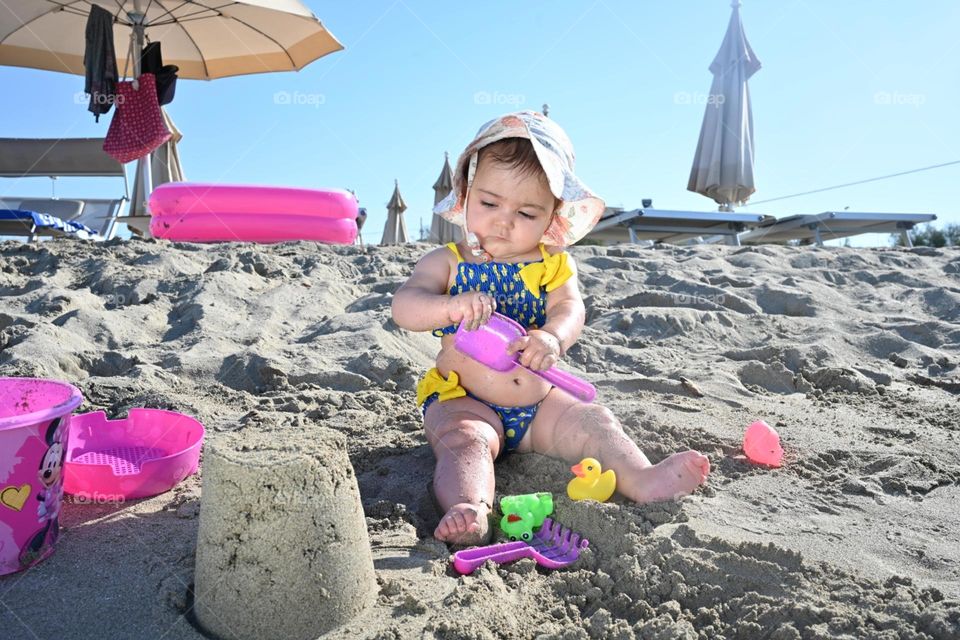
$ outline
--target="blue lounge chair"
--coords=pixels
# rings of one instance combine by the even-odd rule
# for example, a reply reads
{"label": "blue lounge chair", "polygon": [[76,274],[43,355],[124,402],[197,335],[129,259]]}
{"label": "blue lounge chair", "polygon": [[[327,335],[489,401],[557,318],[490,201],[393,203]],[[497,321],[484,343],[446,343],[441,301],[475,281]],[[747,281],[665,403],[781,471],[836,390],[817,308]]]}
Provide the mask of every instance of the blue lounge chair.
{"label": "blue lounge chair", "polygon": [[96,238],[97,234],[95,230],[71,219],[66,221],[58,217],[36,211],[0,209],[0,236],[16,236],[27,235],[32,240],[42,236],[57,237],[66,237],[71,236],[83,238]]}

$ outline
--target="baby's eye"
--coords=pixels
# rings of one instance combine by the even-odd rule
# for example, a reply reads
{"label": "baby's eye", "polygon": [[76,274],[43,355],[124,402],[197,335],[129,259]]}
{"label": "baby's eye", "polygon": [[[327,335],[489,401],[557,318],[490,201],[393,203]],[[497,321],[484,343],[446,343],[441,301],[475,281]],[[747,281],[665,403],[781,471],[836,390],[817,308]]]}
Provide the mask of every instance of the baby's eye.
{"label": "baby's eye", "polygon": [[522,216],[528,219],[532,219],[536,216],[531,215],[522,211],[517,212]]}
{"label": "baby's eye", "polygon": [[489,202],[481,201],[481,205],[485,207],[495,207],[495,204]]}

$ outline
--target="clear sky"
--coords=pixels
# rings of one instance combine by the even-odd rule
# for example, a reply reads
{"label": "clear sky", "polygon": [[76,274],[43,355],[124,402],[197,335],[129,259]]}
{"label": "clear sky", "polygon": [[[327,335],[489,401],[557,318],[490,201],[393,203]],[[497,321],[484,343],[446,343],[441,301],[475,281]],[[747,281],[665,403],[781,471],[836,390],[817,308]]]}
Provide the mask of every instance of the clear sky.
{"label": "clear sky", "polygon": [[[685,190],[712,76],[707,68],[720,45],[730,14],[730,0],[545,0],[465,3],[388,0],[329,2],[305,2],[346,47],[296,73],[265,74],[210,81],[179,81],[175,102],[166,108],[185,136],[179,147],[186,176],[191,181],[352,188],[369,211],[363,239],[379,242],[395,178],[407,203],[406,220],[411,236],[430,221],[434,184],[446,150],[454,160],[482,122],[508,111],[550,104],[550,116],[564,127],[576,146],[579,176],[611,205],[633,208],[649,197],[659,209],[716,210],[713,201]],[[741,11],[747,36],[763,67],[750,81],[756,141],[756,204],[739,210],[780,216],[833,210],[936,213],[941,223],[960,223],[955,187],[960,181],[960,164],[849,188],[762,204],[763,200],[960,159],[960,1],[895,2],[891,0],[744,0]],[[0,137],[77,137],[106,135],[109,117],[95,123],[82,98],[83,77],[0,66]],[[63,179],[57,185],[58,196],[111,196],[123,189],[119,181]],[[49,179],[0,180],[0,195],[50,195]],[[886,245],[887,236],[866,236],[855,245]]]}

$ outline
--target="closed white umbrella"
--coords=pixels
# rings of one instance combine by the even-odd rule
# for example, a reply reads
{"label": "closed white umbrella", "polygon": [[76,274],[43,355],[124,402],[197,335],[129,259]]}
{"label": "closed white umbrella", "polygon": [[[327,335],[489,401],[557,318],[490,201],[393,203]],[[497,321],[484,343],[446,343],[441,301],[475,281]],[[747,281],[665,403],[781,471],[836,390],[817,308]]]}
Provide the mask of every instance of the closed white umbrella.
{"label": "closed white umbrella", "polygon": [[[445,220],[442,216],[435,214],[432,217],[432,223],[429,238],[431,242],[442,244],[459,241],[462,237],[462,231],[460,227]],[[438,204],[453,190],[453,172],[449,160],[449,155],[445,152],[444,165],[438,178],[433,187],[435,192],[434,205]]]}
{"label": "closed white umbrella", "polygon": [[137,51],[142,50],[144,39],[162,42],[164,64],[179,66],[180,78],[207,79],[265,72],[299,70],[314,60],[343,47],[306,6],[297,0],[235,0],[216,2],[201,2],[193,0],[85,0],[79,1],[3,0],[0,4],[0,65],[19,66],[84,75],[85,28],[91,4],[97,4],[114,14],[114,41],[121,73],[128,40],[133,35]]}
{"label": "closed white umbrella", "polygon": [[407,207],[399,191],[398,183],[395,179],[395,189],[390,200],[387,205],[388,216],[380,245],[387,245],[404,244],[408,242],[406,227],[402,213],[407,209]]}
{"label": "closed white umbrella", "polygon": [[754,139],[748,80],[761,66],[745,36],[739,9],[741,2],[734,0],[730,19],[725,37],[718,53],[710,66],[710,70],[714,77],[706,107],[698,143],[687,189],[706,196],[719,203],[721,211],[733,211],[733,206],[743,204],[755,191],[753,170],[754,162]]}

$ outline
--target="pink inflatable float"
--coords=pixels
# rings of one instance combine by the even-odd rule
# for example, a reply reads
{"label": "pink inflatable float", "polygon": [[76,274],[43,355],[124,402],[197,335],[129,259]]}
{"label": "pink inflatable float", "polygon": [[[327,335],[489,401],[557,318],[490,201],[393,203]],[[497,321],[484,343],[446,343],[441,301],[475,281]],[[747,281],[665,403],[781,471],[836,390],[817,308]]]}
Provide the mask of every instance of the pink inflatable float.
{"label": "pink inflatable float", "polygon": [[357,235],[356,218],[358,214],[357,201],[351,193],[343,190],[318,190],[269,186],[229,185],[179,182],[163,184],[153,191],[149,200],[151,215],[150,231],[154,237],[176,241],[207,242],[234,241],[268,243],[301,240],[348,244],[353,243]]}

